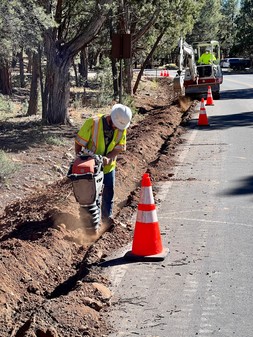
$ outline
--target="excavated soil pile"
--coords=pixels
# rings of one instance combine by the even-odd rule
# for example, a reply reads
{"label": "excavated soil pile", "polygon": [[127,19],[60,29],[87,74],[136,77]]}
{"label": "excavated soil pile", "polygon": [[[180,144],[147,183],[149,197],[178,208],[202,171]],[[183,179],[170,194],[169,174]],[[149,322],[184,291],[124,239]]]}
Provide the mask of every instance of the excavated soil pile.
{"label": "excavated soil pile", "polygon": [[[2,199],[4,207],[0,219],[0,273],[1,277],[0,290],[0,337],[27,337],[66,337],[89,336],[95,337],[106,336],[111,328],[104,319],[103,313],[110,310],[110,299],[109,280],[104,277],[98,265],[101,260],[114,250],[130,242],[134,226],[132,218],[138,204],[141,177],[145,172],[149,172],[154,186],[156,181],[169,180],[172,175],[172,168],[174,164],[173,153],[183,131],[183,125],[191,116],[190,102],[175,100],[170,77],[160,79],[156,89],[152,88],[155,82],[146,78],[142,82],[142,88],[135,97],[135,104],[139,113],[135,115],[133,122],[128,132],[127,151],[118,158],[115,209],[115,218],[117,226],[107,232],[105,225],[97,237],[88,234],[85,228],[86,216],[79,208],[74,198],[70,181],[65,177],[69,161],[68,149],[73,150],[73,141],[76,129],[60,129],[61,134],[66,138],[68,146],[51,146],[46,145],[34,146],[22,144],[22,148],[16,151],[16,160],[22,163],[24,169],[13,174],[7,187],[2,185]],[[12,136],[13,128],[19,132],[17,125],[6,125],[1,140],[8,142]],[[61,169],[53,170],[59,157],[62,163]]]}

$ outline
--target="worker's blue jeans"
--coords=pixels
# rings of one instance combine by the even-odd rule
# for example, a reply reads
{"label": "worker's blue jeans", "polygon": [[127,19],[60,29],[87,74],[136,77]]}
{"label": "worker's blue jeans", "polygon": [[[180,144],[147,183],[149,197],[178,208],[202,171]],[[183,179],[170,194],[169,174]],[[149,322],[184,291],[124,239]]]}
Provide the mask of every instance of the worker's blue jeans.
{"label": "worker's blue jeans", "polygon": [[103,182],[104,184],[102,198],[102,216],[103,218],[107,218],[111,216],[112,214],[113,205],[114,201],[114,197],[115,179],[115,170],[111,171],[111,172],[104,174],[104,178]]}

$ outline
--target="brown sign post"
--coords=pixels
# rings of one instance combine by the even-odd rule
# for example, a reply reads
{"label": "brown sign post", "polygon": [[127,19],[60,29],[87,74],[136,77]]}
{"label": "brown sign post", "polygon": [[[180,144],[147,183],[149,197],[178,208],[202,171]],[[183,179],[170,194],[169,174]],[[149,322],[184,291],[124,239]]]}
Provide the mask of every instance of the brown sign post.
{"label": "brown sign post", "polygon": [[131,58],[132,50],[131,38],[131,34],[113,34],[112,37],[112,57],[116,59],[126,59]]}
{"label": "brown sign post", "polygon": [[112,57],[120,60],[120,81],[119,85],[120,89],[119,96],[119,101],[121,104],[122,100],[122,59],[127,59],[131,58],[132,52],[132,47],[131,34],[113,34],[112,37]]}

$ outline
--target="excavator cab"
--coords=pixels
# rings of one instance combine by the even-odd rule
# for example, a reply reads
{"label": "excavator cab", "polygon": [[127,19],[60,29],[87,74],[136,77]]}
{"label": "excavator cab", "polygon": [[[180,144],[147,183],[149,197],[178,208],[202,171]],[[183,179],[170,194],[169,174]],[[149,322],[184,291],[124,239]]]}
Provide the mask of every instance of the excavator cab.
{"label": "excavator cab", "polygon": [[193,43],[193,47],[195,55],[195,59],[197,60],[197,64],[202,64],[199,61],[201,57],[201,55],[205,54],[208,51],[214,57],[210,59],[210,64],[214,63],[215,64],[219,64],[220,62],[220,45],[218,41],[212,40],[211,41],[203,42],[199,42]]}

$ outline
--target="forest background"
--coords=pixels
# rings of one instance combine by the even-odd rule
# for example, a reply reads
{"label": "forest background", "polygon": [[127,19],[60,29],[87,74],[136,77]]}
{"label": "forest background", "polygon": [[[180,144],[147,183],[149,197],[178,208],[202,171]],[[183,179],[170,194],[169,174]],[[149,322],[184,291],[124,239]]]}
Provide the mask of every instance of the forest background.
{"label": "forest background", "polygon": [[[62,0],[1,0],[0,8],[0,120],[7,120],[15,108],[24,116],[37,116],[42,124],[71,124],[70,107],[84,107],[92,102],[88,99],[92,94],[91,88],[93,85],[93,107],[98,108],[109,105],[119,100],[121,83],[123,87],[123,102],[131,106],[133,96],[138,89],[138,85],[145,68],[150,67],[167,67],[177,62],[177,46],[179,37],[183,36],[188,43],[212,39],[220,41],[222,57],[242,57],[253,58],[253,0],[211,0],[207,2],[203,0],[157,0],[153,1],[121,0],[78,0],[74,1]],[[112,37],[115,33],[131,35],[131,57],[122,60],[112,57]],[[87,76],[92,70],[95,75],[93,83]],[[139,68],[139,75],[134,78],[134,68]],[[13,105],[17,99],[17,93],[19,93],[19,106]],[[1,158],[5,157],[4,149],[1,149]]]}

